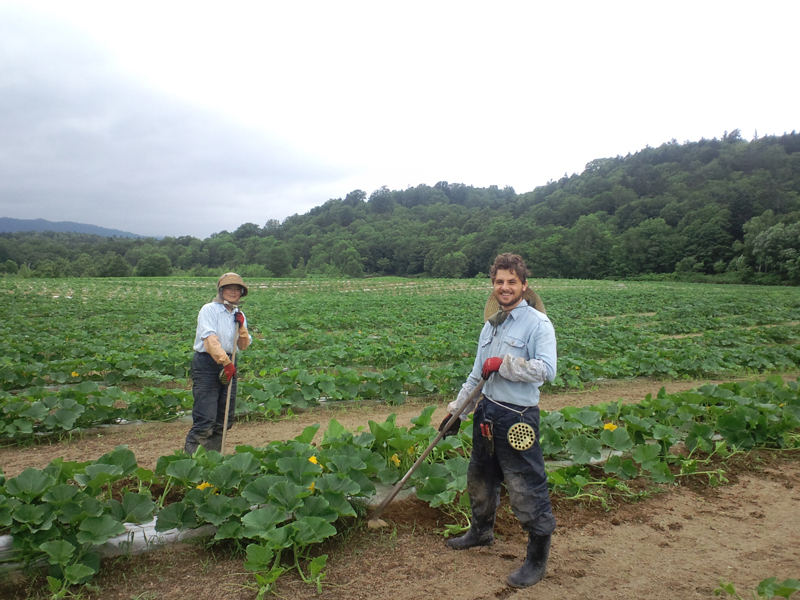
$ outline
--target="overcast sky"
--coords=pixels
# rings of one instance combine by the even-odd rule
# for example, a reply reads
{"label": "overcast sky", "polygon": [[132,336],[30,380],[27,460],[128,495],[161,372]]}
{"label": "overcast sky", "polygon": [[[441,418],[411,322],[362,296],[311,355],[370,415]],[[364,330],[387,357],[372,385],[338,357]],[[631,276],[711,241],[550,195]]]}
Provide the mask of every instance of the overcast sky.
{"label": "overcast sky", "polygon": [[477,186],[512,186],[519,194],[582,169],[592,159],[625,154],[669,141],[719,137],[737,127],[746,139],[800,129],[797,35],[800,2],[675,1],[671,2],[376,2],[117,2],[59,1],[0,2],[0,217],[77,221],[149,235],[198,236],[299,213],[360,188],[368,194],[383,185],[395,190],[443,180]]}

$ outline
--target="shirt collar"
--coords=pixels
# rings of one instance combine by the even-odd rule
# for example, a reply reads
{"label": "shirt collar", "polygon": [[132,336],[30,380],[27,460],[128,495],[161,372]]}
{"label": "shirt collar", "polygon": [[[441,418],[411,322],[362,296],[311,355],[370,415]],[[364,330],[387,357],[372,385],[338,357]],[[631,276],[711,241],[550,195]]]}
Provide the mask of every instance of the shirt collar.
{"label": "shirt collar", "polygon": [[518,309],[523,308],[529,306],[529,305],[525,299],[524,299],[509,313],[509,317],[516,318],[514,314]]}

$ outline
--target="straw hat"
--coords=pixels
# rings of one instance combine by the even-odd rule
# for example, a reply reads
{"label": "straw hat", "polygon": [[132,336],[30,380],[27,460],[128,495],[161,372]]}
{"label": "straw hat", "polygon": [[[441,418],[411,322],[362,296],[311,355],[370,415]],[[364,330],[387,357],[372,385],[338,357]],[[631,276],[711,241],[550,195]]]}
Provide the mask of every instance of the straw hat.
{"label": "straw hat", "polygon": [[229,272],[224,274],[218,279],[217,286],[218,291],[224,286],[229,285],[239,285],[242,289],[242,297],[245,297],[248,293],[248,288],[245,284],[241,277],[237,273]]}
{"label": "straw hat", "polygon": [[[544,305],[541,299],[535,291],[534,292],[529,286],[523,293],[523,299],[527,301],[528,304],[540,312],[547,314],[546,313]],[[484,322],[488,321],[489,318],[500,310],[501,310],[499,303],[494,293],[491,293],[486,303],[484,310]]]}

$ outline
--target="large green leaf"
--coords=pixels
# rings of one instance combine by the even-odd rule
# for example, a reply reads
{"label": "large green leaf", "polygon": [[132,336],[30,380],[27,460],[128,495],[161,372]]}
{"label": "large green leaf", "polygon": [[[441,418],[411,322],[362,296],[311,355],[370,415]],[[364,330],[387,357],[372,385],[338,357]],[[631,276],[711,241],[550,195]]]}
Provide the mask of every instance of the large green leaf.
{"label": "large green leaf", "polygon": [[231,500],[228,496],[210,494],[206,499],[206,502],[198,507],[196,512],[198,517],[216,526],[220,525],[235,513],[231,504]]}
{"label": "large green leaf", "polygon": [[280,471],[288,476],[295,484],[302,485],[304,482],[304,474],[316,474],[322,472],[322,467],[301,456],[279,458],[276,463]]}
{"label": "large green leaf", "polygon": [[660,461],[660,446],[656,444],[646,444],[637,446],[632,452],[631,455],[633,459],[640,464],[643,469],[649,470]]}
{"label": "large green leaf", "polygon": [[273,485],[270,489],[270,497],[274,504],[286,512],[291,513],[303,504],[303,498],[311,494],[311,491],[288,481],[284,481]]}
{"label": "large green leaf", "polygon": [[586,435],[579,435],[569,440],[567,444],[567,449],[572,455],[574,462],[578,464],[588,464],[592,459],[597,460],[601,459],[601,445],[599,441]]}
{"label": "large green leaf", "polygon": [[224,523],[219,527],[214,537],[215,540],[232,539],[242,539],[244,530],[240,522],[232,520]]}
{"label": "large green leaf", "polygon": [[226,460],[226,464],[242,475],[252,475],[258,473],[261,468],[261,462],[250,453],[245,452],[241,453],[237,453]]}
{"label": "large green leaf", "polygon": [[78,487],[70,484],[62,484],[51,487],[42,497],[42,500],[58,507],[70,502],[80,491]]}
{"label": "large green leaf", "polygon": [[79,473],[74,476],[75,481],[81,485],[91,489],[96,493],[102,486],[121,478],[123,474],[123,470],[120,466],[112,464],[102,464],[96,463],[86,467],[85,473]]}
{"label": "large green leaf", "polygon": [[80,543],[97,545],[105,543],[108,539],[118,536],[125,532],[125,528],[123,524],[108,515],[104,515],[97,517],[90,517],[86,519],[80,524],[77,539]]}
{"label": "large green leaf", "polygon": [[322,518],[310,516],[307,516],[292,523],[291,527],[297,531],[294,538],[296,544],[303,546],[321,542],[325,539],[336,534],[336,529],[329,522]]}
{"label": "large green leaf", "polygon": [[48,554],[48,559],[50,564],[55,564],[66,565],[74,554],[75,548],[71,543],[63,540],[53,540],[40,545],[40,549]]}
{"label": "large green leaf", "polygon": [[305,427],[302,433],[293,439],[299,442],[305,444],[310,444],[320,427],[320,424],[316,424],[309,426]]}
{"label": "large green leaf", "polygon": [[252,571],[267,571],[271,568],[274,556],[273,550],[269,547],[256,544],[249,544],[246,550],[247,560],[244,564],[245,569]]}
{"label": "large green leaf", "polygon": [[242,524],[244,527],[244,536],[250,538],[260,538],[267,539],[266,534],[288,518],[287,513],[275,506],[269,505],[267,507],[255,509],[242,517]]}
{"label": "large green leaf", "polygon": [[126,477],[132,474],[138,466],[133,452],[126,446],[117,446],[115,450],[104,455],[96,461],[96,464],[109,464],[119,466],[122,470],[122,476]]}
{"label": "large green leaf", "polygon": [[337,454],[337,455],[329,457],[327,463],[329,467],[332,471],[344,473],[351,469],[362,470],[367,467],[366,463],[358,457],[340,455],[342,454]]}
{"label": "large green leaf", "polygon": [[333,509],[337,511],[340,516],[350,516],[355,517],[356,513],[353,507],[342,492],[325,491],[321,494]]}
{"label": "large green leaf", "polygon": [[600,436],[603,443],[613,449],[619,451],[626,451],[633,447],[634,443],[627,431],[624,427],[618,427],[612,431],[610,430],[604,430]]}
{"label": "large green leaf", "polygon": [[675,480],[675,476],[671,472],[667,464],[663,462],[660,462],[650,467],[652,480],[658,483],[673,483]]}
{"label": "large green leaf", "polygon": [[326,473],[316,479],[316,489],[323,490],[329,490],[335,492],[339,492],[351,496],[359,494],[361,490],[360,485],[345,475],[332,473]]}
{"label": "large green leaf", "polygon": [[207,481],[213,486],[224,493],[234,489],[240,485],[242,477],[240,473],[227,463],[217,466],[208,476]]}
{"label": "large green leaf", "polygon": [[196,526],[197,522],[195,508],[180,502],[169,505],[158,513],[156,523],[156,531],[161,532],[173,529],[177,529],[182,530]]}
{"label": "large green leaf", "polygon": [[185,483],[198,483],[201,479],[203,469],[197,465],[196,461],[192,459],[182,459],[170,463],[166,470],[166,475],[173,477]]}
{"label": "large green leaf", "polygon": [[318,517],[332,523],[337,520],[339,515],[337,511],[331,507],[327,500],[320,496],[311,496],[304,499],[303,505],[296,510],[295,514],[298,519],[309,516]]}
{"label": "large green leaf", "polygon": [[143,523],[149,521],[152,517],[155,508],[155,504],[147,495],[133,492],[127,492],[123,498],[122,503],[123,510],[125,514],[124,522],[133,523]]}
{"label": "large green leaf", "polygon": [[266,475],[256,479],[246,486],[242,491],[242,496],[254,504],[263,504],[267,502],[269,498],[269,491],[272,486],[280,482],[285,481],[285,477],[276,475]]}
{"label": "large green leaf", "polygon": [[581,410],[581,411],[574,413],[570,416],[571,419],[579,422],[586,427],[593,427],[591,428],[601,427],[603,424],[600,413],[593,410]]}
{"label": "large green leaf", "polygon": [[7,480],[5,486],[6,493],[16,497],[25,502],[30,502],[44,494],[49,488],[55,484],[54,478],[37,469],[29,468],[16,477]]}

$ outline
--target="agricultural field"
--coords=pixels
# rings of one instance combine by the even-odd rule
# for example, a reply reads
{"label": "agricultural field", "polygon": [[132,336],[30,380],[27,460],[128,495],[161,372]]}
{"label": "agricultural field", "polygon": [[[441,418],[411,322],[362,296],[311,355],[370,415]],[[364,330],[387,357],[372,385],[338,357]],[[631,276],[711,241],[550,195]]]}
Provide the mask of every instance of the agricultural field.
{"label": "agricultural field", "polygon": [[[0,562],[39,561],[50,571],[31,580],[16,572],[0,585],[0,597],[83,595],[87,598],[248,598],[275,593],[284,598],[366,598],[377,597],[663,598],[663,589],[680,590],[679,598],[711,598],[720,578],[733,581],[742,594],[770,576],[781,580],[800,577],[800,388],[800,294],[793,288],[550,280],[530,281],[543,299],[559,340],[559,377],[543,388],[541,446],[551,466],[550,485],[560,526],[554,539],[548,578],[531,590],[514,592],[503,581],[523,558],[524,536],[504,503],[498,521],[499,541],[490,549],[454,553],[443,546],[444,535],[457,534],[467,525],[466,464],[472,441],[469,421],[458,436],[442,442],[412,480],[417,494],[389,505],[389,529],[374,532],[363,527],[369,497],[398,481],[434,436],[437,425],[471,367],[489,288],[487,280],[411,280],[388,278],[353,281],[255,280],[243,306],[255,342],[240,358],[238,421],[228,439],[236,454],[181,454],[192,399],[188,371],[198,309],[213,296],[213,279],[160,279],[0,280],[7,299],[0,322],[4,344],[0,364],[0,534],[12,535],[15,550]],[[157,532],[211,525],[215,541],[169,546],[142,556],[100,560],[97,548],[132,525],[154,519]]]}

